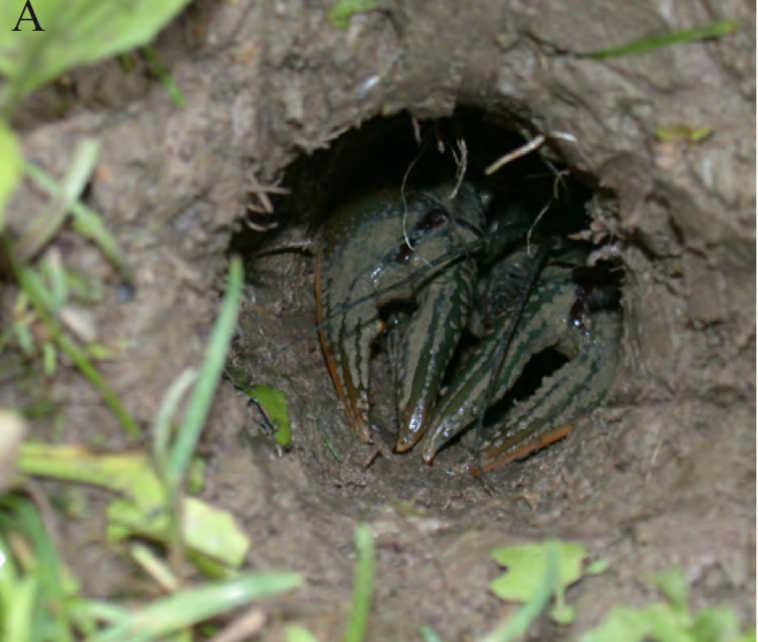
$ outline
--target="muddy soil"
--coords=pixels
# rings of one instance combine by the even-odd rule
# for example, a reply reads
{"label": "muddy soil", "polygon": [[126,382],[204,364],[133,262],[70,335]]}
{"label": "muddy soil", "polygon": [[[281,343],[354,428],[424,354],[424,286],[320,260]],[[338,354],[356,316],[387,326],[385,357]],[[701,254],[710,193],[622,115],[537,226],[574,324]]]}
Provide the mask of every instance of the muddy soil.
{"label": "muddy soil", "polygon": [[[507,611],[485,588],[498,571],[487,556],[497,546],[552,537],[579,541],[611,564],[609,573],[583,581],[568,593],[579,617],[565,633],[543,626],[535,639],[562,639],[596,624],[613,603],[640,604],[655,597],[643,581],[647,573],[680,565],[691,583],[694,606],[732,603],[746,622],[755,618],[755,42],[755,9],[744,3],[640,1],[626,4],[498,1],[465,8],[458,2],[384,2],[380,10],[354,16],[346,32],[333,28],[324,18],[329,3],[285,0],[257,3],[196,1],[160,38],[155,48],[188,101],[184,109],[173,105],[164,88],[139,66],[129,74],[110,63],[77,72],[31,99],[19,115],[26,153],[55,175],[63,173],[76,140],[89,135],[102,139],[103,152],[87,196],[126,251],[128,275],[115,274],[91,246],[72,234],[53,244],[67,262],[109,285],[102,302],[88,311],[99,341],[117,343],[123,352],[101,369],[134,417],[147,428],[164,392],[184,368],[198,364],[218,306],[229,245],[246,250],[248,284],[230,363],[287,394],[293,422],[293,447],[282,458],[261,434],[258,416],[228,384],[221,386],[204,440],[211,453],[207,497],[234,511],[252,537],[249,568],[301,570],[309,581],[296,597],[272,606],[278,621],[298,620],[324,640],[340,639],[352,592],[353,526],[359,518],[371,524],[377,551],[376,591],[369,640],[416,640],[419,626],[430,625],[446,640],[474,640]],[[379,456],[355,439],[343,417],[314,332],[313,260],[300,251],[253,259],[252,252],[317,236],[321,199],[271,193],[272,185],[308,190],[298,167],[327,157],[341,135],[391,115],[411,123],[448,118],[463,105],[530,139],[542,133],[549,141],[547,154],[605,198],[595,213],[598,243],[617,256],[625,271],[623,365],[606,406],[580,419],[567,440],[488,476],[486,483],[448,472],[444,458],[430,469],[417,454]],[[60,373],[43,391],[59,404],[55,417],[35,419],[38,435],[118,448],[126,443],[115,421],[81,377],[72,370]],[[88,554],[96,522],[60,519],[68,560],[91,594],[124,594],[137,579],[116,555]],[[586,56],[592,51],[729,18],[741,28],[727,37],[601,61]],[[28,189],[17,197],[10,225],[21,226],[41,202]],[[704,127],[713,133],[700,143],[656,138],[656,128],[686,131]],[[2,404],[30,403],[40,387],[4,386]],[[382,387],[376,391],[376,413],[390,413]],[[248,205],[263,209],[269,193],[274,214],[248,213]],[[258,228],[276,228],[251,235],[245,216]],[[340,456],[338,463],[326,445],[325,434]],[[276,639],[276,623],[260,639]]]}

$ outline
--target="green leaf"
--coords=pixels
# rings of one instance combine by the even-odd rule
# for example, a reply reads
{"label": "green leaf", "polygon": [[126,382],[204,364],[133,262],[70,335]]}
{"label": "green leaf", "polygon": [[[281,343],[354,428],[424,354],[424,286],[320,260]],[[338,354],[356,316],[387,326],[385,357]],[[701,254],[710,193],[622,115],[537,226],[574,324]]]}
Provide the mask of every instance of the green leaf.
{"label": "green leaf", "polygon": [[[541,584],[547,563],[545,547],[544,543],[538,543],[500,548],[492,552],[491,556],[500,566],[507,567],[508,571],[491,583],[490,590],[502,599],[510,601],[527,601]],[[560,562],[559,567],[559,581],[565,586],[578,580],[582,577],[581,567],[582,561],[586,556],[586,549],[581,545],[559,541]]]}
{"label": "green leaf", "polygon": [[576,611],[574,607],[564,604],[560,604],[553,607],[550,612],[550,617],[558,624],[563,625],[567,625],[574,621]]}
{"label": "green leaf", "polygon": [[691,626],[691,633],[693,642],[732,642],[737,640],[739,636],[739,622],[736,614],[733,610],[724,608],[714,608],[712,609],[706,609],[697,614]]}
{"label": "green leaf", "polygon": [[[507,547],[493,551],[492,556],[499,565],[509,568],[507,572],[492,582],[489,588],[496,595],[505,601],[527,602],[541,588],[547,565],[546,549],[544,543]],[[573,610],[563,604],[562,596],[565,589],[583,576],[582,563],[587,554],[584,546],[565,542],[558,542],[559,559],[558,582],[556,587],[557,603],[550,616],[557,622],[565,624],[573,620]]]}
{"label": "green leaf", "polygon": [[688,586],[682,573],[678,568],[668,572],[660,574],[654,580],[660,590],[667,598],[667,602],[654,604],[644,609],[633,609],[626,607],[615,607],[598,627],[585,633],[581,638],[581,642],[746,642],[751,639],[749,634],[739,637],[739,623],[735,612],[730,609],[707,609],[692,617],[687,604],[688,596]]}
{"label": "green leaf", "polygon": [[34,637],[31,632],[35,619],[34,603],[39,599],[39,582],[36,576],[27,576],[17,581],[14,587],[14,593],[12,599],[4,608],[6,620],[5,625],[5,632],[10,640],[30,640]]}
{"label": "green leaf", "polygon": [[[125,495],[124,499],[115,500],[108,508],[108,536],[111,542],[136,533],[164,543],[168,541],[170,534],[170,518],[168,492],[147,458],[141,453],[97,454],[80,447],[39,444],[27,441],[21,445],[18,466],[21,472],[94,485]],[[240,567],[250,546],[249,539],[231,514],[209,505],[194,497],[186,497],[182,505],[182,537],[191,552],[209,557],[231,567]]]}
{"label": "green leaf", "polygon": [[[238,568],[242,565],[250,545],[249,539],[229,512],[216,508],[194,497],[188,497],[183,500],[182,507],[183,516],[182,531],[184,541],[190,552],[206,556],[229,567]],[[108,507],[107,516],[109,524],[107,533],[109,541],[116,541],[130,536],[137,535],[167,544],[170,536],[170,514],[167,509],[165,496],[156,496],[151,498],[137,498],[141,501],[114,500]]]}
{"label": "green leaf", "polygon": [[547,606],[551,596],[554,592],[557,585],[560,560],[560,543],[549,539],[544,545],[546,563],[544,573],[540,579],[539,587],[531,596],[529,600],[513,616],[508,618],[479,642],[512,642],[523,637],[531,625]]}
{"label": "green leaf", "polygon": [[250,389],[250,396],[256,403],[265,415],[273,430],[274,439],[283,447],[289,446],[291,437],[291,431],[290,422],[286,400],[286,396],[281,391],[264,386],[256,385]]}
{"label": "green leaf", "polygon": [[688,582],[681,569],[677,567],[661,573],[653,575],[650,580],[653,585],[657,587],[661,594],[666,597],[673,607],[680,612],[687,613],[689,600],[688,593]]}
{"label": "green leaf", "polygon": [[[92,0],[33,0],[33,10],[42,31],[35,31],[33,22],[26,20],[19,25],[19,31],[14,31],[8,25],[17,25],[23,6],[21,2],[0,2],[0,24],[5,25],[0,31],[0,72],[10,83],[10,102],[14,102],[39,86],[76,66],[100,60],[151,42],[161,28],[180,12],[189,0],[126,0],[114,1]],[[31,17],[25,12],[24,18]]]}
{"label": "green leaf", "polygon": [[224,375],[235,387],[246,395],[254,402],[261,413],[266,427],[273,435],[278,444],[285,448],[289,446],[291,438],[291,428],[285,394],[278,390],[265,386],[260,385],[250,386],[251,376],[243,370],[232,368],[224,370]]}
{"label": "green leaf", "polygon": [[689,618],[688,613],[679,611],[670,604],[654,604],[641,612],[642,616],[648,621],[650,628],[650,637],[655,640],[659,640],[663,642],[693,642],[691,637],[688,632]]}
{"label": "green leaf", "polygon": [[375,0],[337,0],[327,13],[327,19],[336,29],[345,30],[348,28],[350,20],[355,13],[366,12],[378,8],[380,4]]}
{"label": "green leaf", "polygon": [[650,631],[650,624],[644,616],[637,610],[622,606],[612,609],[600,626],[586,633],[580,638],[581,642],[641,642]]}
{"label": "green leaf", "polygon": [[5,221],[5,208],[20,179],[23,166],[23,158],[15,134],[10,130],[5,122],[0,119],[0,157],[2,161],[0,165],[0,233],[4,229]]}

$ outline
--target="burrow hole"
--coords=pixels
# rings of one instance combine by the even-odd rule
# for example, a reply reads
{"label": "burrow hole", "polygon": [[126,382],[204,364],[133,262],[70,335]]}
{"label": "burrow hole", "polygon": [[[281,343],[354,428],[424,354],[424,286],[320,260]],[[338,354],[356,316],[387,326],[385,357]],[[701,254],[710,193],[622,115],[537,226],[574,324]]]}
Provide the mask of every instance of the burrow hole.
{"label": "burrow hole", "polygon": [[[500,158],[525,144],[525,131],[515,119],[471,109],[458,109],[451,118],[417,123],[406,112],[390,118],[378,117],[343,135],[327,149],[295,160],[278,179],[287,194],[269,193],[274,214],[251,211],[229,248],[246,259],[247,288],[240,326],[241,332],[229,358],[234,367],[247,373],[251,382],[285,391],[293,421],[293,443],[287,457],[298,457],[315,478],[330,484],[337,469],[353,466],[358,488],[363,470],[377,493],[401,497],[431,487],[442,495],[473,483],[469,476],[452,474],[519,401],[529,399],[547,377],[557,374],[568,358],[551,346],[534,354],[510,392],[486,412],[484,437],[470,428],[445,446],[431,467],[423,464],[418,448],[386,458],[397,437],[398,423],[395,391],[386,334],[381,334],[374,343],[371,361],[371,420],[380,449],[360,443],[346,421],[317,339],[313,257],[321,229],[345,204],[369,192],[403,184],[410,193],[452,181],[465,169],[465,178],[489,197],[487,234],[494,236],[498,221],[518,219],[525,233],[501,252],[511,252],[528,242],[534,253],[547,238],[561,238],[562,247],[581,247],[585,254],[601,255],[601,246],[590,241],[568,240],[588,236],[593,209],[612,207],[612,195],[599,192],[593,178],[568,169],[549,147],[526,154],[488,175],[487,168]],[[622,266],[600,259],[590,280],[604,289],[601,305],[618,308]],[[465,329],[446,372],[442,390],[453,383],[481,339],[473,330]],[[490,473],[502,483],[515,478],[530,462],[564,446],[558,444]],[[416,309],[414,300],[391,300],[379,308],[384,323],[398,314],[411,317]],[[471,252],[477,256],[481,284],[495,259],[479,246]],[[473,303],[479,325],[491,323],[490,300]],[[248,431],[267,430],[267,421],[253,404]],[[251,193],[253,209],[262,210],[260,197]],[[356,265],[345,269],[364,270],[368,267]],[[521,285],[516,274],[515,291]]]}

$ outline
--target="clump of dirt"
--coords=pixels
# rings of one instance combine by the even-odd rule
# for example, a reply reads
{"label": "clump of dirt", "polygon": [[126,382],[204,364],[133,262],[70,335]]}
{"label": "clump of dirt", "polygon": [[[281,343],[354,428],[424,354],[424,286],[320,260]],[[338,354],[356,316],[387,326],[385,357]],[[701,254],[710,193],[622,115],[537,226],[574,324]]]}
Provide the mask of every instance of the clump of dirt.
{"label": "clump of dirt", "polygon": [[[182,369],[198,363],[215,313],[229,245],[248,254],[313,238],[333,192],[351,187],[339,178],[368,145],[365,132],[401,137],[404,159],[386,168],[402,175],[416,149],[411,120],[440,121],[463,104],[496,127],[519,130],[520,140],[546,136],[551,156],[595,194],[590,228],[598,245],[623,265],[624,363],[606,406],[580,421],[567,440],[492,475],[488,485],[423,464],[419,456],[377,457],[354,439],[342,416],[314,332],[313,260],[301,251],[250,259],[245,303],[231,362],[287,394],[293,421],[293,448],[282,458],[260,437],[256,417],[229,386],[221,386],[205,439],[212,449],[207,495],[242,519],[254,542],[248,561],[252,567],[303,570],[309,585],[281,609],[325,640],[340,637],[352,586],[352,530],[356,519],[368,520],[376,539],[378,572],[370,639],[415,639],[419,625],[430,625],[447,639],[475,639],[501,616],[504,607],[485,590],[497,571],[487,557],[495,546],[551,536],[577,540],[611,562],[611,571],[573,588],[568,598],[579,607],[574,632],[588,628],[614,603],[636,604],[650,597],[641,580],[647,572],[681,565],[691,583],[695,606],[730,601],[752,620],[755,591],[755,298],[755,208],[754,167],[754,11],[745,5],[724,8],[708,1],[675,7],[653,0],[613,7],[591,0],[566,12],[565,3],[488,2],[460,11],[459,2],[385,3],[382,10],[354,16],[346,32],[335,30],[325,19],[326,3],[195,3],[155,44],[188,102],[176,108],[158,83],[121,93],[110,75],[108,94],[127,96],[118,106],[96,98],[96,71],[72,74],[64,90],[77,98],[62,117],[40,104],[26,126],[25,152],[51,172],[61,172],[78,137],[101,137],[104,149],[87,198],[122,244],[131,273],[131,289],[77,236],[56,240],[65,261],[113,286],[90,314],[100,342],[119,342],[125,352],[101,369],[135,417],[148,426],[164,392]],[[123,444],[117,425],[79,375],[62,372],[45,391],[61,406],[55,419],[38,419],[34,429],[49,436],[52,424],[63,425],[63,438],[82,442],[105,433],[112,448]],[[735,19],[741,29],[726,38],[661,49],[648,54],[598,61],[584,55],[590,51],[712,22],[716,16]],[[73,567],[91,591],[105,595],[132,581],[129,569],[105,578],[89,556],[69,555]],[[61,527],[70,552],[82,551],[86,529],[72,520]],[[29,190],[15,199],[13,226],[39,208]],[[656,130],[681,131],[702,127],[713,130],[705,141],[656,136]],[[18,404],[21,388],[0,390],[4,404]],[[332,170],[332,179],[321,183],[303,166]],[[251,202],[257,210],[247,218],[261,232],[240,234]],[[536,195],[556,181],[549,171]],[[502,133],[504,147],[513,148],[512,134]]]}

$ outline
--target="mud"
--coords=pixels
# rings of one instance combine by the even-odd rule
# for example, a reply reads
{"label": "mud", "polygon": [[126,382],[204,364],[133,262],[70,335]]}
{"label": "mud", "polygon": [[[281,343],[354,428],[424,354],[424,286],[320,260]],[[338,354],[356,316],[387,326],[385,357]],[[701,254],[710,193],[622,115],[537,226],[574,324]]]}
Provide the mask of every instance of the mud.
{"label": "mud", "polygon": [[[259,3],[196,2],[159,38],[155,48],[188,102],[183,109],[172,104],[164,88],[139,66],[129,75],[108,64],[77,72],[31,99],[19,118],[26,154],[60,176],[79,137],[98,136],[104,147],[87,199],[117,237],[127,257],[126,273],[115,272],[84,240],[67,233],[53,244],[68,264],[108,284],[103,301],[89,310],[98,341],[120,345],[118,357],[100,368],[140,425],[147,427],[165,391],[184,368],[198,364],[218,305],[231,240],[248,253],[248,284],[231,361],[287,395],[293,420],[293,449],[280,459],[262,437],[254,415],[228,385],[220,388],[203,446],[211,452],[207,497],[235,512],[253,538],[249,567],[300,570],[309,581],[296,597],[271,605],[277,616],[262,639],[275,639],[278,622],[303,622],[322,640],[340,639],[352,590],[354,521],[369,521],[377,546],[376,592],[369,640],[419,639],[418,626],[431,625],[445,640],[474,640],[507,611],[485,588],[498,572],[487,556],[495,546],[554,537],[577,540],[611,564],[609,573],[586,580],[568,592],[579,616],[565,637],[595,624],[613,603],[640,604],[654,597],[643,581],[649,572],[681,565],[692,585],[693,605],[732,603],[746,621],[755,619],[755,85],[754,8],[744,3],[635,1],[609,9],[603,2],[497,2],[464,9],[456,2],[386,2],[382,10],[356,15],[345,33],[325,21],[326,3],[284,0]],[[605,407],[580,420],[567,440],[492,475],[487,483],[448,474],[444,459],[429,469],[418,456],[379,456],[354,438],[342,416],[313,331],[312,259],[300,252],[250,259],[252,249],[313,238],[323,202],[314,186],[286,184],[298,163],[376,117],[435,119],[451,116],[457,104],[473,107],[527,135],[546,134],[550,152],[601,196],[593,213],[595,238],[621,259],[625,270],[623,370]],[[126,443],[115,421],[81,377],[68,368],[46,386],[2,386],[3,405],[27,404],[42,396],[56,400],[55,415],[34,420],[34,434],[120,448]],[[91,594],[122,594],[138,583],[128,565],[113,553],[89,555],[95,518],[59,518],[68,560]],[[649,54],[596,61],[585,53],[650,36],[706,24],[722,18],[737,20],[740,30],[719,40],[668,47]],[[253,214],[256,225],[277,224],[273,233],[238,236],[250,202],[260,209],[266,188],[277,184],[306,192],[274,198],[275,214]],[[656,139],[656,128],[707,127],[713,134],[699,144]],[[42,200],[26,189],[12,207],[10,225],[18,230]],[[374,413],[392,413],[380,390]],[[547,627],[536,634],[540,640],[559,635]],[[338,463],[325,444],[325,434],[340,456]]]}

